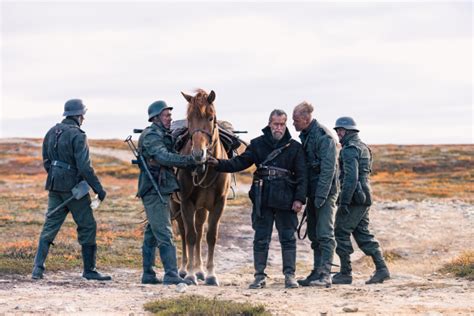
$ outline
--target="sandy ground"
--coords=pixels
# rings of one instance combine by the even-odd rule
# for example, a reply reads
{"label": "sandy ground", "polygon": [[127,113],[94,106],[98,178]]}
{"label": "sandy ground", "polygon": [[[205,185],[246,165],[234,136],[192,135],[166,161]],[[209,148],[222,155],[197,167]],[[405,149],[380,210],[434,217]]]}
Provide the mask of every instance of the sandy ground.
{"label": "sandy ground", "polygon": [[[160,298],[191,294],[203,295],[212,298],[263,303],[274,315],[332,315],[350,313],[357,315],[397,315],[418,314],[427,315],[450,314],[461,315],[474,314],[474,282],[441,276],[436,271],[441,265],[464,249],[473,249],[473,228],[474,210],[472,205],[457,201],[434,201],[418,202],[405,201],[376,203],[371,212],[373,231],[385,249],[397,254],[402,258],[390,263],[392,279],[383,284],[366,286],[363,281],[371,274],[372,266],[358,249],[354,255],[355,282],[351,285],[335,286],[329,289],[303,288],[288,290],[283,288],[280,249],[276,234],[274,233],[267,272],[270,277],[267,288],[262,290],[250,290],[246,287],[252,279],[252,231],[249,220],[248,210],[229,206],[221,223],[221,238],[217,251],[217,271],[221,287],[211,287],[202,285],[187,287],[184,293],[177,293],[176,286],[140,285],[140,271],[123,269],[107,270],[115,279],[111,282],[86,281],[80,277],[80,271],[47,273],[44,280],[34,281],[25,276],[15,276],[0,280],[0,314],[101,314],[144,315],[143,304]],[[311,267],[309,242],[305,240],[298,243],[298,276],[303,277]]]}
{"label": "sandy ground", "polygon": [[[474,315],[474,282],[440,275],[437,270],[463,250],[474,249],[474,208],[472,204],[454,200],[437,200],[418,201],[377,202],[371,209],[371,228],[385,250],[398,258],[389,263],[392,279],[381,285],[365,285],[364,281],[372,274],[373,267],[369,260],[357,249],[353,256],[354,280],[352,285],[337,286],[327,289],[312,288],[284,289],[281,271],[281,254],[276,232],[274,232],[269,259],[267,288],[260,290],[249,290],[248,285],[252,280],[253,267],[252,258],[252,245],[253,233],[250,223],[250,210],[240,207],[227,207],[221,223],[216,258],[216,270],[221,286],[210,287],[202,285],[187,287],[183,293],[177,292],[176,286],[151,285],[140,285],[140,269],[98,269],[111,274],[114,278],[112,282],[87,281],[81,278],[81,270],[46,273],[44,280],[34,281],[28,276],[0,276],[0,315],[49,314],[86,314],[141,315],[146,314],[143,309],[144,303],[167,297],[196,294],[214,298],[263,304],[273,315],[333,315],[350,313],[356,315],[446,315]],[[302,277],[308,273],[312,264],[312,255],[308,240],[298,241],[297,276]],[[130,152],[92,148],[90,152],[101,155],[112,155],[125,161],[130,159]],[[1,139],[0,142],[18,142],[18,139]],[[239,190],[246,190],[245,186],[239,185]]]}

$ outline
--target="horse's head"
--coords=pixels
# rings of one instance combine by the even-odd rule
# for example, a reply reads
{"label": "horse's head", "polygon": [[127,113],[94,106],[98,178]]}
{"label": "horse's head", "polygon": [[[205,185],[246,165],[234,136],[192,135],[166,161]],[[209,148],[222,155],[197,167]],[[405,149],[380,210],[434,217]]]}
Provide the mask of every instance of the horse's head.
{"label": "horse's head", "polygon": [[194,159],[199,162],[206,161],[208,152],[212,151],[218,139],[218,135],[215,109],[213,103],[215,96],[214,90],[208,94],[203,89],[198,89],[195,96],[188,95],[182,92],[182,94],[188,102],[187,114],[188,128],[192,143],[192,148],[191,153]]}

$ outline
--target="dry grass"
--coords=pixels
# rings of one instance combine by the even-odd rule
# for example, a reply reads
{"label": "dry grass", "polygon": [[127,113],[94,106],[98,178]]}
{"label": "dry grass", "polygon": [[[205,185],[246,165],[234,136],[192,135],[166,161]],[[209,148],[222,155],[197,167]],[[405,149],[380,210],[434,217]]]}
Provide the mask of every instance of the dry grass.
{"label": "dry grass", "polygon": [[474,280],[474,250],[467,250],[462,253],[457,257],[450,262],[444,265],[444,266],[440,271],[441,273],[449,275],[453,275],[457,277],[462,277],[472,281]]}
{"label": "dry grass", "polygon": [[[43,224],[47,201],[47,193],[44,189],[45,174],[41,160],[41,140],[29,140],[19,143],[0,143],[0,240],[0,274],[22,273],[30,274],[37,241]],[[390,200],[440,197],[473,200],[472,171],[474,166],[470,157],[474,155],[474,145],[463,146],[373,146],[375,159],[373,182],[373,186],[376,197]],[[141,201],[135,198],[138,171],[136,167],[112,157],[93,155],[92,161],[108,193],[107,199],[95,213],[98,225],[97,240],[99,248],[98,257],[98,266],[129,267],[139,269],[141,265],[140,249],[142,240],[142,228],[140,223],[143,218]],[[47,270],[68,269],[81,267],[80,247],[77,242],[76,227],[69,215],[57,237],[47,262]],[[236,199],[227,201],[229,206],[250,208],[251,204],[246,194],[238,194]],[[90,145],[124,149],[120,140],[106,141],[98,141],[92,140]],[[384,253],[390,262],[403,260],[402,255],[395,251]],[[238,175],[238,181],[249,185],[251,181],[251,175],[248,171]],[[472,260],[470,266],[472,272]]]}
{"label": "dry grass", "polygon": [[271,315],[270,313],[265,311],[265,307],[262,305],[255,305],[248,303],[241,303],[225,300],[211,299],[196,295],[187,295],[182,297],[176,298],[165,299],[145,304],[145,310],[154,314],[162,316],[169,315],[186,315],[190,316],[211,315],[244,315],[248,316],[255,315]]}

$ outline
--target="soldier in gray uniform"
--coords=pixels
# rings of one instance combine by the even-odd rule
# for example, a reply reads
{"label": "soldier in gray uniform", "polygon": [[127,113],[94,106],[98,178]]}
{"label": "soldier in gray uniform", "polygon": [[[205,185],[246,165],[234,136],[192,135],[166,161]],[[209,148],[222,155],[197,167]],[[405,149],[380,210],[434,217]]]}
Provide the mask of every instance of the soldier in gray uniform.
{"label": "soldier in gray uniform", "polygon": [[173,284],[184,283],[191,284],[191,281],[183,279],[178,275],[176,249],[173,238],[170,214],[170,197],[172,193],[180,189],[172,167],[195,167],[196,163],[191,155],[184,156],[176,153],[173,148],[173,141],[170,130],[171,122],[171,108],[163,101],[156,101],[149,106],[148,110],[149,122],[153,122],[141,134],[138,144],[138,151],[146,160],[150,170],[158,184],[164,202],[161,201],[150,180],[144,170],[140,171],[137,196],[141,198],[143,202],[148,222],[145,229],[142,249],[143,261],[143,267],[142,284],[154,284],[161,283],[153,269],[155,261],[155,251],[158,246],[165,273],[162,284]]}
{"label": "soldier in gray uniform", "polygon": [[369,147],[360,140],[358,133],[359,131],[354,120],[350,117],[342,117],[337,120],[334,128],[342,145],[340,156],[341,175],[340,173],[341,190],[339,198],[339,206],[336,215],[335,233],[337,245],[336,252],[340,259],[341,265],[340,272],[333,276],[333,284],[352,284],[352,272],[350,256],[354,252],[350,238],[352,234],[360,249],[367,255],[372,257],[376,271],[365,284],[380,283],[391,277],[383,257],[379,244],[369,230],[369,218],[368,213],[372,200],[369,179],[372,163],[372,155]]}
{"label": "soldier in gray uniform", "polygon": [[303,286],[316,286],[331,287],[330,273],[336,244],[334,234],[334,214],[336,210],[337,189],[337,154],[336,141],[329,130],[315,119],[312,118],[313,106],[307,102],[303,102],[296,106],[293,112],[293,118],[295,129],[301,132],[300,137],[305,154],[308,179],[308,200],[306,209],[307,219],[307,230],[313,252],[313,269],[309,275],[298,283]]}
{"label": "soldier in gray uniform", "polygon": [[41,232],[32,275],[32,279],[41,279],[45,268],[44,264],[50,247],[70,211],[77,226],[78,240],[82,247],[82,253],[84,268],[83,277],[87,279],[102,280],[111,280],[110,276],[101,275],[95,269],[97,248],[96,241],[96,224],[90,204],[91,200],[89,193],[79,200],[74,199],[54,213],[52,211],[72,196],[71,189],[80,181],[85,180],[102,201],[105,199],[106,193],[92,168],[89,156],[89,149],[85,132],[79,129],[84,120],[84,116],[87,110],[80,99],[72,99],[65,103],[63,115],[65,119],[50,129],[44,138],[42,152],[44,168],[48,174],[45,188],[49,191],[48,200],[48,210],[43,228]]}

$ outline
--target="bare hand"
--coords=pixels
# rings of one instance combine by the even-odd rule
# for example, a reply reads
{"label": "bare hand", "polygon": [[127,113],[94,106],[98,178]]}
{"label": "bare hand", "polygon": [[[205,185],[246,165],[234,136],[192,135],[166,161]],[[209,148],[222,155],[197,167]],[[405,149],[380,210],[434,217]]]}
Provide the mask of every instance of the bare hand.
{"label": "bare hand", "polygon": [[209,158],[208,156],[207,163],[207,164],[214,167],[218,165],[219,163],[219,161],[215,158],[210,156]]}
{"label": "bare hand", "polygon": [[303,206],[302,202],[301,202],[297,200],[296,200],[293,202],[292,209],[295,213],[299,213],[301,211]]}

